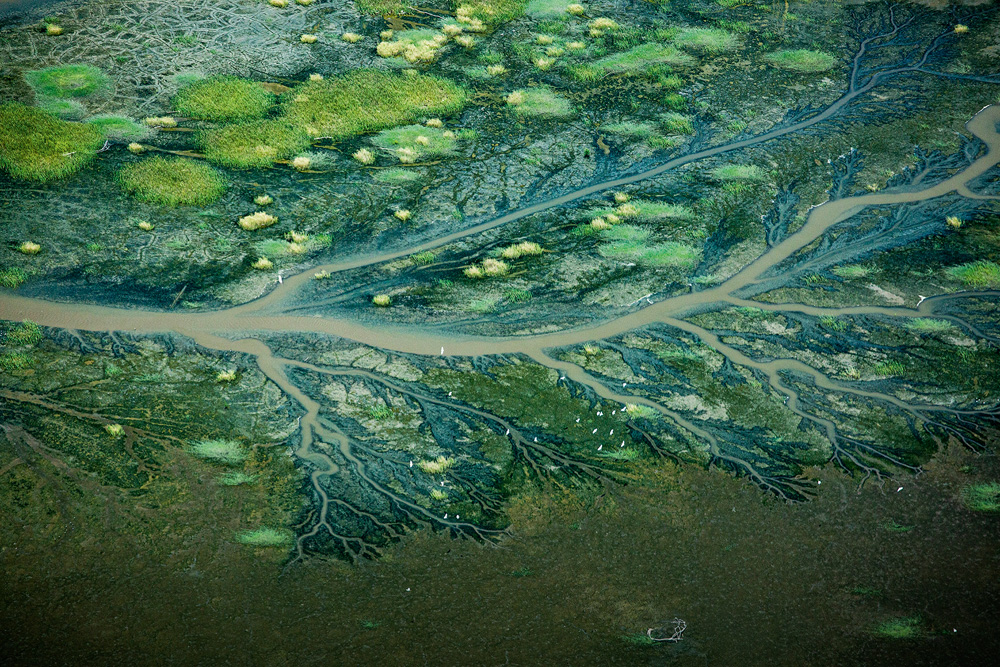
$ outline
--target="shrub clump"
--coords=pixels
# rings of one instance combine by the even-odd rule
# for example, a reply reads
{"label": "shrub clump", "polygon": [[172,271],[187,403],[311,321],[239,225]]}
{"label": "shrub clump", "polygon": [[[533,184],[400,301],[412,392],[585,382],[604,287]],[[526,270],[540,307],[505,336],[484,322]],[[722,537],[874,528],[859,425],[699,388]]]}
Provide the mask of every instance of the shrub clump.
{"label": "shrub clump", "polygon": [[507,96],[506,101],[518,117],[565,118],[573,115],[573,110],[569,100],[559,96],[550,88],[542,86],[534,88],[516,90]]}
{"label": "shrub clump", "polygon": [[268,120],[259,120],[203,131],[198,138],[207,159],[220,165],[236,168],[259,168],[269,166],[278,160],[288,159],[307,148],[310,144],[309,138],[301,129],[285,123]]}
{"label": "shrub clump", "polygon": [[37,95],[60,98],[67,97],[81,97],[88,96],[108,88],[110,83],[108,77],[98,68],[88,65],[60,65],[33,71],[25,72],[24,77]]}
{"label": "shrub clump", "polygon": [[100,131],[94,126],[63,121],[41,110],[16,103],[0,104],[0,168],[8,172],[13,178],[44,182],[74,173],[92,159],[104,141]]}
{"label": "shrub clump", "polygon": [[832,55],[824,52],[805,49],[797,49],[793,50],[784,50],[771,53],[764,57],[770,64],[783,69],[803,73],[816,73],[830,70],[836,63],[836,58]]}
{"label": "shrub clump", "polygon": [[241,217],[238,221],[238,225],[243,229],[247,231],[254,231],[268,227],[276,223],[278,218],[262,211],[259,211],[249,215]]}
{"label": "shrub clump", "polygon": [[419,74],[408,76],[371,70],[358,70],[339,77],[303,83],[292,93],[284,109],[285,119],[294,127],[311,137],[329,137],[336,140],[367,132],[377,131],[415,121],[418,117],[446,115],[459,111],[466,103],[467,92],[455,83],[439,77]]}
{"label": "shrub clump", "polygon": [[189,84],[180,90],[173,100],[173,106],[181,115],[201,120],[222,121],[228,122],[261,119],[276,102],[276,95],[254,82],[230,76],[214,76]]}
{"label": "shrub clump", "polygon": [[170,206],[185,205],[206,205],[218,199],[225,190],[225,184],[221,175],[214,169],[207,165],[190,159],[153,157],[126,166],[118,173],[118,180],[125,191],[144,201]]}

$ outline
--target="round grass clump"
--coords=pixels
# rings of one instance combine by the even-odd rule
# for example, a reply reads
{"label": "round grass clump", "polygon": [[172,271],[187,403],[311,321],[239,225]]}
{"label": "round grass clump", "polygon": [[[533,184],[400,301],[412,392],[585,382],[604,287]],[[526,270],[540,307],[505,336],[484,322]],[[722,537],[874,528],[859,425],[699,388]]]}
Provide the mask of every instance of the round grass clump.
{"label": "round grass clump", "polygon": [[84,97],[107,89],[110,84],[109,78],[98,68],[88,65],[62,65],[26,72],[24,77],[37,95],[56,97]]}
{"label": "round grass clump", "polygon": [[558,95],[551,89],[547,87],[538,87],[518,90],[507,96],[506,101],[518,117],[565,118],[573,115],[573,108],[568,100]]}
{"label": "round grass clump", "polygon": [[228,122],[252,120],[264,117],[277,100],[275,95],[254,82],[230,76],[213,76],[190,84],[181,89],[173,100],[173,106],[182,115],[196,119]]}
{"label": "round grass clump", "polygon": [[8,172],[13,178],[44,182],[74,173],[92,159],[104,140],[99,130],[93,126],[60,120],[42,110],[17,103],[0,104],[0,168]]}
{"label": "round grass clump", "polygon": [[107,139],[132,142],[148,138],[153,133],[150,128],[124,116],[108,114],[103,114],[87,119],[87,123],[98,128]]}
{"label": "round grass clump", "polygon": [[430,158],[448,155],[454,152],[457,140],[455,134],[447,130],[431,126],[421,125],[409,125],[382,131],[372,139],[372,143],[386,151],[394,153],[401,161],[410,163]]}
{"label": "round grass clump", "polygon": [[783,69],[803,73],[816,73],[830,70],[836,63],[836,58],[832,55],[824,52],[805,49],[798,49],[794,50],[783,50],[768,54],[765,58],[770,64]]}
{"label": "round grass clump", "polygon": [[679,47],[695,51],[711,54],[728,53],[738,48],[740,42],[737,36],[725,30],[716,28],[689,28],[680,30],[673,42]]}
{"label": "round grass clump", "polygon": [[218,199],[224,191],[225,185],[222,176],[214,169],[207,165],[190,159],[154,157],[128,165],[119,172],[118,179],[124,190],[144,201],[170,206],[185,205],[206,205]]}
{"label": "round grass clump", "polygon": [[229,167],[240,168],[259,168],[269,166],[278,160],[287,159],[304,150],[311,144],[306,132],[284,123],[268,120],[261,120],[243,123],[201,132],[198,139],[204,149],[205,155],[210,161]]}

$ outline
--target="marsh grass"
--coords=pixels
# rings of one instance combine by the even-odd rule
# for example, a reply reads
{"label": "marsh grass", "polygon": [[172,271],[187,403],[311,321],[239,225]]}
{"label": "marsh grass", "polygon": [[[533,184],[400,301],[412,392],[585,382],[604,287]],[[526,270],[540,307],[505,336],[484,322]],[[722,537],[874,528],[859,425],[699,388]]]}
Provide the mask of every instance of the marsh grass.
{"label": "marsh grass", "polygon": [[[452,0],[452,4],[456,9],[457,18],[461,22],[467,22],[471,24],[471,20],[477,20],[488,26],[494,27],[520,17],[524,14],[528,4],[528,0]],[[468,17],[466,21],[462,21],[464,17]]]}
{"label": "marsh grass", "polygon": [[17,288],[26,281],[27,277],[24,271],[16,267],[4,268],[0,270],[0,286],[10,289]]}
{"label": "marsh grass", "polygon": [[85,123],[97,127],[105,138],[120,141],[139,141],[149,138],[152,133],[152,129],[124,116],[109,114],[101,114],[88,119]]}
{"label": "marsh grass", "polygon": [[814,73],[827,71],[833,68],[836,63],[836,58],[832,55],[824,52],[805,49],[796,49],[794,50],[783,50],[768,54],[765,58],[770,64],[783,69],[801,73]]}
{"label": "marsh grass", "polygon": [[29,368],[33,363],[33,359],[25,353],[17,352],[9,352],[0,355],[0,369],[8,372],[21,370]]}
{"label": "marsh grass", "polygon": [[976,289],[995,289],[1000,288],[1000,265],[991,261],[982,260],[948,268],[946,272],[949,277],[961,281],[965,286]]}
{"label": "marsh grass", "polygon": [[89,65],[60,65],[24,73],[24,78],[37,95],[60,98],[71,97],[83,97],[102,92],[110,87],[110,79],[99,69]]}
{"label": "marsh grass", "polygon": [[658,122],[663,131],[669,134],[678,134],[689,135],[694,134],[693,122],[691,117],[677,112],[667,112],[662,114],[658,118]]}
{"label": "marsh grass", "polygon": [[240,471],[226,472],[218,478],[218,482],[222,485],[227,486],[237,486],[251,484],[255,482],[258,478],[258,475],[248,474]]}
{"label": "marsh grass", "polygon": [[906,323],[906,328],[915,333],[922,334],[936,334],[948,332],[953,329],[952,323],[946,320],[935,319],[931,318],[915,318]]}
{"label": "marsh grass", "polygon": [[558,119],[570,117],[574,112],[572,106],[568,100],[558,95],[550,88],[545,86],[517,90],[507,96],[507,103],[518,117],[532,117]]}
{"label": "marsh grass", "polygon": [[99,129],[91,125],[74,123],[61,120],[39,109],[15,103],[0,104],[0,167],[16,179],[45,182],[72,174],[89,162],[103,143],[104,139]]}
{"label": "marsh grass", "polygon": [[457,137],[453,132],[436,127],[430,127],[423,125],[408,125],[382,131],[372,139],[372,143],[386,151],[393,153],[401,162],[408,163],[449,155],[455,152],[457,141]]}
{"label": "marsh grass", "polygon": [[962,499],[963,503],[968,509],[979,512],[989,512],[991,513],[1000,512],[1000,483],[996,482],[988,482],[965,486],[962,490]]}
{"label": "marsh grass", "polygon": [[242,169],[268,167],[276,161],[290,158],[309,147],[310,143],[309,137],[300,129],[279,121],[267,120],[257,120],[204,131],[198,134],[198,141],[202,146],[207,159],[223,166]]}
{"label": "marsh grass", "polygon": [[244,531],[237,534],[235,540],[241,544],[257,547],[278,547],[285,548],[290,546],[294,541],[294,536],[289,530],[264,527],[252,530]]}
{"label": "marsh grass", "polygon": [[205,205],[216,201],[225,191],[225,183],[221,175],[216,170],[205,164],[190,159],[153,157],[125,166],[119,173],[117,178],[123,189],[143,201],[169,206],[188,205]]}
{"label": "marsh grass", "polygon": [[422,116],[442,116],[452,114],[462,109],[467,99],[467,92],[458,85],[446,79],[428,75],[417,74],[409,76],[372,70],[357,70],[339,77],[303,83],[289,94],[284,104],[284,118],[296,128],[312,137],[329,137],[336,140],[367,132],[373,132],[415,121]]}
{"label": "marsh grass", "polygon": [[708,54],[714,55],[733,52],[740,46],[740,41],[737,36],[725,30],[717,28],[686,28],[679,31],[674,38],[674,42],[678,47]]}
{"label": "marsh grass", "polygon": [[888,620],[878,625],[872,632],[876,635],[884,638],[895,639],[906,639],[915,638],[921,635],[920,624],[920,619],[917,617],[901,617]]}
{"label": "marsh grass", "polygon": [[431,460],[420,460],[417,465],[420,469],[426,473],[431,474],[440,474],[445,472],[454,466],[455,462],[453,458],[449,458],[444,456],[439,456],[435,459]]}
{"label": "marsh grass", "polygon": [[38,96],[36,99],[36,105],[39,109],[65,120],[79,120],[85,117],[87,113],[86,108],[78,100]]}
{"label": "marsh grass", "polygon": [[712,177],[723,182],[730,181],[761,182],[768,180],[767,172],[755,165],[740,165],[733,164],[717,167],[711,171]]}
{"label": "marsh grass", "polygon": [[396,167],[375,172],[372,177],[377,182],[395,185],[403,185],[416,182],[422,180],[420,174],[402,167]]}
{"label": "marsh grass", "polygon": [[275,95],[254,82],[230,76],[213,76],[195,82],[183,87],[173,99],[173,106],[181,115],[201,120],[228,122],[253,120],[264,117],[277,100]]}
{"label": "marsh grass", "polygon": [[246,460],[248,453],[242,444],[234,440],[216,439],[207,439],[194,442],[189,447],[190,453],[199,458],[226,465],[234,465],[242,463]]}
{"label": "marsh grass", "polygon": [[26,320],[10,328],[4,333],[3,342],[5,345],[18,346],[26,346],[33,345],[40,341],[42,337],[42,331],[38,324],[29,320]]}
{"label": "marsh grass", "polygon": [[644,71],[655,65],[668,65],[680,67],[692,66],[696,63],[696,59],[671,45],[652,43],[646,43],[634,47],[626,51],[601,58],[587,65],[601,75],[618,72],[625,73],[632,73]]}

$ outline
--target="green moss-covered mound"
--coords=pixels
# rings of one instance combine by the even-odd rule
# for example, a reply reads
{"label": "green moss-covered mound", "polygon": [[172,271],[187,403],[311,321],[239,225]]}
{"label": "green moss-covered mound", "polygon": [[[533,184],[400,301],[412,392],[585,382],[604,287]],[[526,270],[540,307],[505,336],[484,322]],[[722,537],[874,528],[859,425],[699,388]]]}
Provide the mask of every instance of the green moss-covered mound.
{"label": "green moss-covered mound", "polygon": [[87,65],[61,65],[28,72],[24,75],[26,80],[37,95],[53,97],[82,97],[94,94],[108,88],[110,84],[108,77],[98,68]]}
{"label": "green moss-covered mound", "polygon": [[517,116],[524,117],[557,118],[565,118],[573,115],[573,108],[568,100],[556,94],[552,89],[543,86],[532,88],[517,90],[507,96],[506,101]]}
{"label": "green moss-covered mound", "polygon": [[287,159],[306,149],[310,144],[309,137],[301,129],[282,122],[266,120],[248,122],[202,132],[198,137],[207,158],[217,164],[237,168],[259,168],[269,166],[278,160]]}
{"label": "green moss-covered mound", "polygon": [[803,73],[816,73],[830,70],[836,63],[835,57],[825,52],[802,49],[784,50],[768,54],[765,59],[772,65],[788,70]]}
{"label": "green moss-covered mound", "polygon": [[132,142],[148,138],[152,133],[152,129],[124,116],[108,114],[103,114],[87,119],[87,123],[98,128],[106,138],[115,140]]}
{"label": "green moss-covered mound", "polygon": [[460,110],[466,102],[467,94],[463,88],[448,80],[428,75],[409,76],[370,70],[359,70],[336,78],[306,82],[288,94],[289,98],[285,106],[285,117],[288,122],[311,137],[328,137],[339,139],[366,132],[376,131],[415,121],[422,116],[435,116],[452,114]]}
{"label": "green moss-covered mound", "polygon": [[228,122],[252,120],[262,118],[275,103],[276,96],[256,83],[230,76],[216,76],[200,80],[182,88],[173,100],[173,106],[181,115],[197,119]]}
{"label": "green moss-covered mound", "polygon": [[7,171],[13,178],[43,182],[74,173],[92,159],[103,142],[103,134],[94,126],[63,121],[39,109],[15,103],[0,104],[0,169]]}
{"label": "green moss-covered mound", "polygon": [[188,159],[153,157],[124,167],[119,173],[118,179],[124,190],[144,201],[170,206],[185,205],[203,205],[211,203],[220,197],[225,188],[224,180],[216,170],[205,164]]}

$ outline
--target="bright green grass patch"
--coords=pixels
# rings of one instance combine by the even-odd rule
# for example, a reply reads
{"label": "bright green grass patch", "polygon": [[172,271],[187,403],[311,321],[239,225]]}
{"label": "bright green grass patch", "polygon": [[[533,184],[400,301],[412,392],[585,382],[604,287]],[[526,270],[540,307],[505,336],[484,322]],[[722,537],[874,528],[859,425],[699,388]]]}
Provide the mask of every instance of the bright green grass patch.
{"label": "bright green grass patch", "polygon": [[374,15],[399,15],[409,4],[401,0],[354,0],[358,11],[362,13]]}
{"label": "bright green grass patch", "polygon": [[621,122],[605,124],[600,128],[607,133],[637,139],[645,139],[653,135],[656,131],[656,126],[651,123],[625,121]]}
{"label": "bright green grass patch", "polygon": [[424,159],[448,155],[454,152],[457,141],[455,133],[439,128],[429,127],[422,125],[408,125],[382,131],[372,139],[372,143],[381,148],[394,154],[401,162],[408,163],[416,162]]}
{"label": "bright green grass patch", "polygon": [[170,206],[185,205],[206,205],[218,199],[225,190],[225,183],[222,177],[216,170],[205,164],[190,159],[153,157],[126,166],[118,173],[118,180],[125,191],[144,201]]}
{"label": "bright green grass patch", "polygon": [[880,624],[873,631],[875,635],[886,638],[895,639],[905,639],[918,637],[920,634],[920,619],[916,617],[905,617],[899,618],[891,619]]}
{"label": "bright green grass patch", "polygon": [[29,320],[26,320],[21,323],[11,328],[5,332],[3,339],[5,345],[21,346],[24,345],[33,345],[41,340],[42,336],[42,332],[39,325]]}
{"label": "bright green grass patch", "polygon": [[269,120],[258,120],[204,131],[199,134],[198,140],[203,147],[206,158],[220,165],[236,168],[259,168],[269,166],[278,160],[287,159],[304,150],[310,145],[309,137],[300,129],[281,122]]}
{"label": "bright green grass patch", "polygon": [[87,65],[60,65],[33,71],[25,72],[24,77],[36,94],[53,97],[81,97],[90,95],[107,89],[110,84],[108,77],[98,68]]}
{"label": "bright green grass patch", "polygon": [[421,176],[413,171],[399,167],[376,171],[373,175],[373,179],[378,182],[394,185],[401,185],[416,182],[421,180]]}
{"label": "bright green grass patch", "polygon": [[931,318],[917,318],[907,322],[906,327],[911,331],[915,333],[927,334],[942,333],[949,331],[953,328],[952,323],[946,320],[935,319]]}
{"label": "bright green grass patch", "polygon": [[755,165],[725,165],[713,169],[711,173],[714,178],[721,181],[731,181],[760,182],[768,180],[767,174],[759,167]]}
{"label": "bright green grass patch", "polygon": [[182,88],[173,99],[173,106],[181,115],[197,119],[229,122],[250,120],[262,118],[275,103],[277,97],[254,82],[230,76],[213,76],[193,83]]}
{"label": "bright green grass patch", "polygon": [[657,220],[692,220],[695,216],[694,212],[688,207],[683,205],[643,200],[633,200],[622,204],[615,208],[606,208],[592,211],[590,215],[595,216],[604,216],[612,214],[625,219],[638,219],[650,221]]}
{"label": "bright green grass patch", "polygon": [[739,47],[740,42],[737,36],[723,29],[711,28],[687,28],[679,31],[673,40],[678,47],[711,54],[730,53]]}
{"label": "bright green grass patch", "polygon": [[568,100],[558,95],[550,87],[540,86],[515,91],[506,97],[507,103],[518,117],[565,118],[573,115],[573,108]]}
{"label": "bright green grass patch", "polygon": [[589,67],[597,69],[602,75],[611,72],[634,72],[644,70],[653,65],[690,66],[696,62],[693,57],[679,50],[673,46],[654,43],[647,43],[638,45],[627,51],[605,57],[590,63]]}
{"label": "bright green grass patch", "polygon": [[36,99],[36,105],[39,109],[65,120],[79,120],[85,117],[87,113],[86,108],[78,100],[39,96]]}
{"label": "bright green grass patch", "polygon": [[867,277],[871,272],[871,268],[861,265],[846,265],[833,268],[833,273],[839,277],[846,279],[861,279]]}
{"label": "bright green grass patch", "polygon": [[629,240],[624,240],[600,245],[598,251],[601,255],[610,259],[617,259],[650,266],[688,270],[694,268],[700,260],[701,253],[699,249],[677,242],[669,242],[648,246],[639,241]]}
{"label": "bright green grass patch", "polygon": [[664,131],[670,134],[684,134],[689,135],[694,133],[693,123],[691,117],[677,112],[667,112],[660,115],[658,120]]}
{"label": "bright green grass patch", "polygon": [[109,114],[103,114],[87,119],[87,123],[96,127],[101,131],[105,138],[122,141],[138,141],[148,138],[152,133],[152,129],[124,116]]}
{"label": "bright green grass patch", "polygon": [[496,26],[520,17],[524,14],[527,4],[527,0],[452,0],[452,4],[456,9],[459,16],[465,15],[478,19],[488,26]]}
{"label": "bright green grass patch", "polygon": [[990,261],[976,261],[947,269],[947,274],[952,278],[959,280],[968,287],[979,289],[995,289],[1000,288],[1000,265]]}
{"label": "bright green grass patch", "polygon": [[968,485],[962,489],[962,500],[966,507],[974,511],[985,512],[1000,512],[1000,483],[993,482]]}
{"label": "bright green grass patch", "polygon": [[248,455],[244,446],[237,441],[220,439],[208,439],[192,443],[189,450],[193,455],[213,462],[231,465],[239,464],[245,461]]}
{"label": "bright green grass patch", "polygon": [[219,483],[225,486],[236,486],[254,483],[259,477],[256,475],[252,475],[238,471],[224,473],[218,478]]}
{"label": "bright green grass patch", "polygon": [[0,370],[8,371],[13,371],[22,370],[30,367],[34,360],[29,356],[23,353],[17,352],[11,352],[0,355]]}
{"label": "bright green grass patch", "polygon": [[609,459],[623,461],[632,461],[638,458],[639,454],[639,450],[632,448],[623,448],[612,446],[597,452],[598,457]]}
{"label": "bright green grass patch", "polygon": [[39,109],[15,103],[0,104],[0,168],[8,172],[13,178],[43,182],[71,174],[89,162],[103,143],[103,138],[99,130],[93,126],[63,121]]}
{"label": "bright green grass patch", "polygon": [[0,286],[11,289],[17,288],[26,281],[27,277],[24,271],[16,267],[0,269]]}
{"label": "bright green grass patch", "polygon": [[784,69],[802,73],[816,73],[830,70],[836,63],[836,59],[833,55],[823,52],[804,49],[784,50],[768,54],[765,59],[773,65]]}
{"label": "bright green grass patch", "polygon": [[441,116],[459,112],[467,101],[467,91],[447,79],[421,74],[410,76],[370,70],[358,70],[339,77],[304,83],[289,93],[284,110],[286,120],[300,130],[313,137],[329,137],[336,140],[362,133],[376,131],[415,121],[422,116]]}
{"label": "bright green grass patch", "polygon": [[651,233],[648,229],[634,225],[624,224],[618,224],[602,232],[602,236],[610,240],[619,241],[624,241],[632,243],[643,243],[650,237]]}
{"label": "bright green grass patch", "polygon": [[294,536],[290,531],[283,529],[279,529],[264,527],[242,532],[236,535],[236,541],[245,545],[257,547],[288,547],[292,545],[294,541]]}
{"label": "bright green grass patch", "polygon": [[541,18],[552,18],[569,17],[566,9],[568,5],[573,3],[573,0],[528,0],[525,11],[530,16]]}

